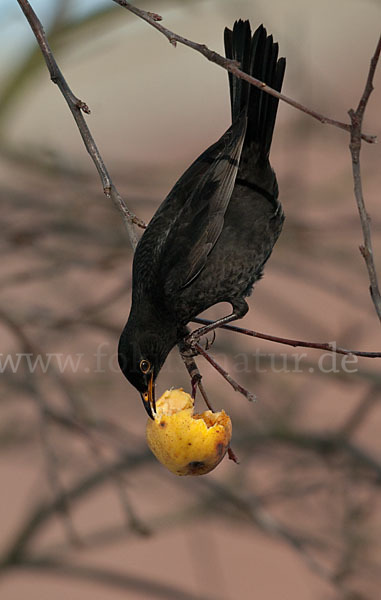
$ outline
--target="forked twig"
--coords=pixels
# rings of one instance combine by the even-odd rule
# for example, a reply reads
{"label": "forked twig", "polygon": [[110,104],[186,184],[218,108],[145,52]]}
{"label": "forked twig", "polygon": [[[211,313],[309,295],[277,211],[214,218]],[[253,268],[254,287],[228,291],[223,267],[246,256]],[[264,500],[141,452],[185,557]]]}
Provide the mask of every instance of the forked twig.
{"label": "forked twig", "polygon": [[129,239],[133,249],[136,247],[137,239],[133,224],[135,224],[141,227],[145,227],[144,222],[132,213],[128,208],[125,202],[114,185],[83,115],[83,113],[90,114],[90,110],[86,103],[75,96],[71,90],[58,66],[48,42],[42,25],[28,0],[17,0],[36,38],[48,68],[52,82],[58,86],[67,103],[76,123],[86,148],[96,167],[102,182],[103,190],[106,197],[112,199],[114,203],[121,213],[126,227]]}
{"label": "forked twig", "polygon": [[375,72],[381,52],[381,35],[380,37],[375,52],[371,60],[365,88],[360,100],[356,111],[349,109],[349,115],[351,119],[351,132],[350,149],[352,160],[352,166],[354,185],[354,192],[359,212],[363,235],[363,244],[359,247],[365,262],[368,272],[370,284],[370,293],[375,309],[381,322],[381,296],[378,284],[377,274],[373,256],[373,252],[370,225],[370,219],[366,209],[363,195],[360,164],[360,159],[361,141],[362,137],[361,132],[364,114],[370,95],[373,90],[373,81]]}

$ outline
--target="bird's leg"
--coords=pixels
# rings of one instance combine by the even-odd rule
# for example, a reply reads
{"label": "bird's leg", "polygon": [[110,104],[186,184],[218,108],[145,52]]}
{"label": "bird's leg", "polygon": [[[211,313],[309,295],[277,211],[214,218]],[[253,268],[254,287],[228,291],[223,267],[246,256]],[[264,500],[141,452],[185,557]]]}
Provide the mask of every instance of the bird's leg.
{"label": "bird's leg", "polygon": [[195,362],[193,357],[194,353],[189,351],[189,347],[185,346],[184,342],[182,340],[178,345],[180,355],[189,373],[191,380],[191,395],[194,400],[196,395],[197,388],[201,382],[202,377]]}
{"label": "bird's leg", "polygon": [[195,401],[197,388],[201,382],[202,376],[198,373],[196,373],[191,379],[191,394],[193,401],[194,399]]}
{"label": "bird's leg", "polygon": [[197,387],[199,389],[208,408],[213,411],[208,399],[206,392],[201,382],[202,378],[196,363],[193,357],[189,354],[189,350],[185,347],[184,342],[180,342],[178,345],[181,357],[187,369],[191,379],[191,395],[194,400],[196,396]]}
{"label": "bird's leg", "polygon": [[184,344],[188,347],[193,348],[196,342],[198,342],[201,337],[221,326],[229,323],[233,321],[242,318],[246,314],[248,310],[248,306],[246,302],[242,297],[231,302],[233,309],[232,313],[213,322],[199,328],[187,335],[184,339]]}

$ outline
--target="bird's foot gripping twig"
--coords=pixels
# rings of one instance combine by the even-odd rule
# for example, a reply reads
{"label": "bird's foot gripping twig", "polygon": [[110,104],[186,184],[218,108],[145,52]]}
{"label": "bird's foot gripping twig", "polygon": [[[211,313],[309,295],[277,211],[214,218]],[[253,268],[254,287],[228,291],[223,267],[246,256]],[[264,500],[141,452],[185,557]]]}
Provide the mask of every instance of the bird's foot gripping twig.
{"label": "bird's foot gripping twig", "polygon": [[215,340],[216,329],[222,326],[226,326],[230,322],[235,320],[241,316],[233,312],[232,314],[221,318],[215,321],[212,321],[190,333],[185,337],[184,341],[184,345],[190,349],[195,350],[200,341],[200,339],[204,337],[208,334],[212,333],[212,339],[210,342],[207,338],[205,345],[205,350],[208,350],[213,344]]}
{"label": "bird's foot gripping twig", "polygon": [[[206,325],[185,336],[179,345],[180,354],[186,365],[191,376],[192,386],[192,397],[195,397],[197,386],[201,391],[201,379],[197,379],[198,369],[195,377],[190,369],[190,365],[195,364],[193,358],[198,355],[202,355],[224,378],[235,390],[243,395],[250,401],[256,401],[256,396],[235,381],[215,360],[210,357],[206,350],[210,347],[211,343],[204,348],[197,341],[204,335],[211,332],[215,333],[215,329],[237,319],[237,315],[235,312],[214,322],[210,322]],[[216,339],[214,335],[212,342]]]}
{"label": "bird's foot gripping twig", "polygon": [[205,334],[201,333],[200,337],[197,335],[192,338],[193,334],[191,334],[185,338],[184,343],[184,352],[191,356],[195,356],[199,354],[197,347],[198,345],[202,347],[206,352],[210,349],[214,343],[216,338],[216,331],[214,330],[210,332]]}

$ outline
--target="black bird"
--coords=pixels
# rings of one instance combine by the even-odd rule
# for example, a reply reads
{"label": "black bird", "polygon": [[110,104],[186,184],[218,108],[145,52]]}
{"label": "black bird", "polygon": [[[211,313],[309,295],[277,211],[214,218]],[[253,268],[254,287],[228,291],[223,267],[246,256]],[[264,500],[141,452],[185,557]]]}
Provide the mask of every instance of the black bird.
{"label": "black bird", "polygon": [[[254,283],[262,276],[263,268],[281,231],[284,217],[278,198],[277,180],[268,160],[278,105],[277,99],[229,73],[232,125],[219,140],[198,157],[177,182],[151,220],[136,248],[133,265],[132,304],[129,318],[120,338],[118,351],[119,365],[125,376],[140,393],[149,416],[155,407],[154,388],[155,380],[170,350],[189,334],[187,324],[197,315],[219,302],[229,302],[234,310],[230,315],[196,331],[188,339],[189,343],[216,326],[243,317],[249,308],[244,298],[250,294]],[[285,58],[278,58],[278,45],[261,24],[252,36],[249,21],[235,21],[233,30],[226,28],[224,34],[226,58],[237,60],[244,71],[280,92],[285,70]]]}

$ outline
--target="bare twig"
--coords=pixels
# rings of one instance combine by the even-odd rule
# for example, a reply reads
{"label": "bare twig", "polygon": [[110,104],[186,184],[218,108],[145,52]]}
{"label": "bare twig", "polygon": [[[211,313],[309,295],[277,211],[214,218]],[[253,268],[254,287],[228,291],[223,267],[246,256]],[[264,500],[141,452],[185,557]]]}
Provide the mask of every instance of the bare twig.
{"label": "bare twig", "polygon": [[57,64],[51,49],[48,44],[44,30],[42,25],[28,0],[17,0],[25,16],[29,23],[39,45],[49,71],[52,82],[57,84],[68,105],[76,123],[86,148],[94,163],[98,171],[106,197],[112,199],[114,203],[121,213],[125,224],[131,245],[134,249],[137,243],[137,239],[133,224],[145,228],[145,224],[129,210],[126,204],[113,183],[82,113],[90,114],[90,110],[86,103],[75,96],[71,90]]}
{"label": "bare twig", "polygon": [[359,247],[365,262],[368,272],[370,284],[370,293],[375,309],[381,322],[381,295],[378,285],[377,274],[373,256],[373,252],[370,225],[370,219],[366,209],[363,195],[360,166],[361,132],[364,114],[371,93],[373,89],[373,80],[381,50],[381,35],[380,37],[375,52],[371,60],[369,71],[363,94],[360,100],[356,111],[349,109],[349,115],[351,119],[351,132],[350,149],[352,160],[352,166],[354,185],[354,191],[360,217],[363,235],[363,244]]}
{"label": "bare twig", "polygon": [[[270,87],[263,82],[255,78],[240,70],[239,66],[236,61],[225,58],[216,52],[211,50],[204,44],[200,44],[187,39],[169,30],[159,23],[162,19],[160,15],[143,10],[134,6],[125,0],[113,0],[114,2],[138,16],[155,28],[166,37],[174,47],[178,42],[200,53],[210,61],[229,71],[237,77],[243,79],[256,87],[277,98],[312,117],[322,123],[331,125],[349,132],[351,131],[351,125],[327,117],[307,107]],[[376,136],[361,133],[361,138],[368,143],[375,143],[377,140]]]}
{"label": "bare twig", "polygon": [[204,357],[224,378],[233,388],[236,391],[240,393],[244,396],[250,401],[255,401],[256,398],[255,395],[239,384],[230,376],[228,372],[211,357],[199,344],[195,344],[194,346],[198,353]]}
{"label": "bare twig", "polygon": [[[249,336],[295,347],[304,347],[322,350],[338,354],[346,355],[350,355],[368,358],[381,358],[381,352],[371,352],[351,350],[336,346],[335,342],[321,343],[310,342],[285,338],[262,333],[247,329],[242,328],[232,325],[223,325],[219,328],[239,333]],[[193,322],[207,325],[213,321],[197,317],[191,320]]]}

